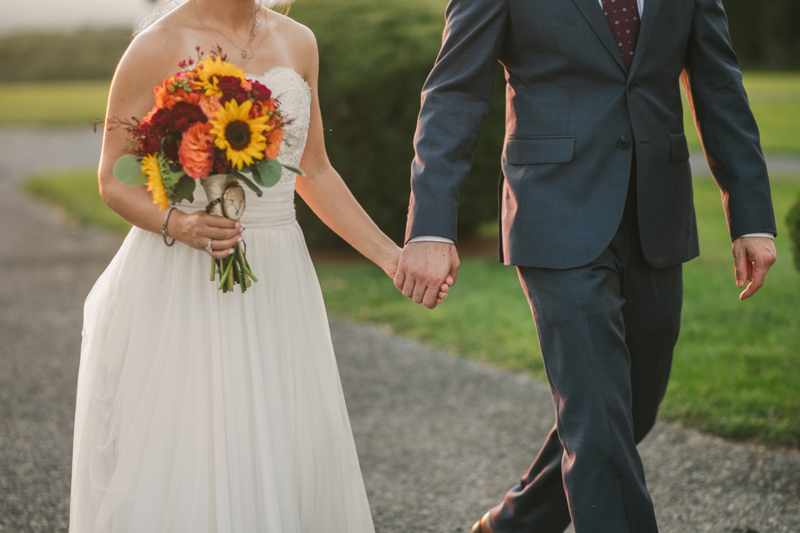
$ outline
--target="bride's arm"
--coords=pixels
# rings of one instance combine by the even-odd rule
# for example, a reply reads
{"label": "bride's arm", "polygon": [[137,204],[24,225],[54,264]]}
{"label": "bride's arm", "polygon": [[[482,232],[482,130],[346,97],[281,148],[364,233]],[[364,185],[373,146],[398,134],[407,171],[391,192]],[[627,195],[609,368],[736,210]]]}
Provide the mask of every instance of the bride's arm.
{"label": "bride's arm", "polygon": [[[161,84],[163,80],[177,72],[178,67],[171,58],[164,60],[164,41],[170,39],[163,30],[154,28],[137,36],[120,62],[111,85],[108,104],[107,117],[126,119],[133,117],[140,119],[154,107],[153,88]],[[113,166],[129,145],[128,134],[122,126],[105,130],[98,174],[101,197],[108,206],[125,220],[143,229],[160,234],[165,212],[158,210],[145,186],[135,187],[125,185],[117,181],[113,174]],[[233,221],[201,212],[186,214],[176,209],[172,211],[169,219],[168,232],[170,236],[194,248],[202,250],[213,239],[214,257],[221,258],[229,256],[241,233]]]}
{"label": "bride's arm", "polygon": [[356,200],[336,170],[332,167],[325,150],[321,115],[319,107],[317,87],[318,77],[318,56],[315,39],[309,30],[305,30],[306,34],[300,49],[306,65],[301,71],[311,88],[312,99],[310,124],[307,142],[300,166],[306,173],[306,177],[297,176],[296,191],[323,222],[358,251],[385,270],[390,277],[394,276],[401,249],[380,230]]}

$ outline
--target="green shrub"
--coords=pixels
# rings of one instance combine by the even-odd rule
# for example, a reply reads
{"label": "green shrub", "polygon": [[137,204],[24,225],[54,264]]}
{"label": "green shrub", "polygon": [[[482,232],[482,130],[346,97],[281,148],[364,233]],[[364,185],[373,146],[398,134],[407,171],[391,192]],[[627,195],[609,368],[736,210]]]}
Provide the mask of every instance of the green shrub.
{"label": "green shrub", "polygon": [[800,269],[800,195],[798,195],[797,201],[788,213],[786,219],[789,232],[795,265],[799,271]]}
{"label": "green shrub", "polygon": [[[315,31],[320,51],[320,102],[325,125],[326,145],[331,161],[368,213],[388,235],[399,242],[403,239],[408,206],[410,166],[413,158],[413,139],[420,102],[421,88],[436,58],[444,25],[445,0],[411,0],[399,3],[382,0],[307,0],[293,4],[289,15]],[[473,235],[481,223],[497,217],[496,195],[504,128],[504,83],[497,83],[492,112],[475,156],[473,168],[462,189],[460,199],[459,233],[461,237]],[[298,217],[310,244],[319,247],[341,243],[302,203],[298,201]]]}
{"label": "green shrub", "polygon": [[58,33],[27,32],[0,36],[0,82],[71,80],[110,80],[120,59],[130,42],[133,33],[130,28],[92,29],[86,28],[77,31]]}

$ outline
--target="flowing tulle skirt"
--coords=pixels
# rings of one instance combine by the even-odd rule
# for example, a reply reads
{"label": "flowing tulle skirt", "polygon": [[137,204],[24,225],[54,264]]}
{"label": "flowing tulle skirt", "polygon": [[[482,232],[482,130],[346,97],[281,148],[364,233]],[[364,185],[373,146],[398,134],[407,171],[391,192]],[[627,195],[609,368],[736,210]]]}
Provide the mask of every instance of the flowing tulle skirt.
{"label": "flowing tulle skirt", "polygon": [[134,228],[87,298],[77,397],[70,523],[71,533],[106,532],[146,533],[173,532],[361,533],[374,531],[336,365],[321,293],[301,232],[293,218],[284,223],[272,221],[263,228],[249,226],[245,234],[249,262],[259,280],[245,293],[221,294],[209,280],[209,255],[180,244],[167,248],[160,236]]}

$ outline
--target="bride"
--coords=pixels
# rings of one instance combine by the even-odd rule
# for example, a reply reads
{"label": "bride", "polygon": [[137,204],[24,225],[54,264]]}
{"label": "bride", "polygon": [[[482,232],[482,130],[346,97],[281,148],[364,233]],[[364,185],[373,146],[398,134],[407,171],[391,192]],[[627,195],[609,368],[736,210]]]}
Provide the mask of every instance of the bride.
{"label": "bride", "polygon": [[[334,357],[321,293],[293,208],[295,190],[327,225],[393,278],[401,250],[376,227],[351,194],[326,157],[317,93],[318,59],[315,38],[307,28],[250,0],[187,0],[135,38],[119,64],[110,91],[108,117],[143,117],[154,105],[153,88],[178,70],[178,62],[193,54],[196,46],[208,51],[221,44],[233,63],[273,91],[289,120],[278,160],[304,169],[307,178],[285,171],[279,183],[258,198],[251,194],[241,223],[206,214],[203,188],[197,187],[194,202],[181,204],[165,219],[143,187],[128,187],[117,182],[111,170],[129,143],[122,128],[106,130],[99,170],[101,195],[108,206],[134,225],[114,259],[96,283],[86,301],[77,397],[70,510],[70,533],[108,532],[155,533],[179,532],[358,533],[374,531]],[[221,293],[208,278],[208,257],[225,258],[243,238],[257,281],[246,293]],[[443,284],[439,297],[446,297],[447,286]]]}

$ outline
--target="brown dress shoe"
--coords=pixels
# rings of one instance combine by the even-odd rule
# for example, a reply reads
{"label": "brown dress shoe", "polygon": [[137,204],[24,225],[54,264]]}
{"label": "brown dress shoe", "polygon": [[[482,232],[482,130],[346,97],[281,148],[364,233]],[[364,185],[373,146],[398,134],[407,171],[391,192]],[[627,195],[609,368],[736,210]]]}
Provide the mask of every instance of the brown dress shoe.
{"label": "brown dress shoe", "polygon": [[474,524],[472,528],[471,533],[493,533],[490,525],[489,518],[489,512],[487,512],[481,519]]}

